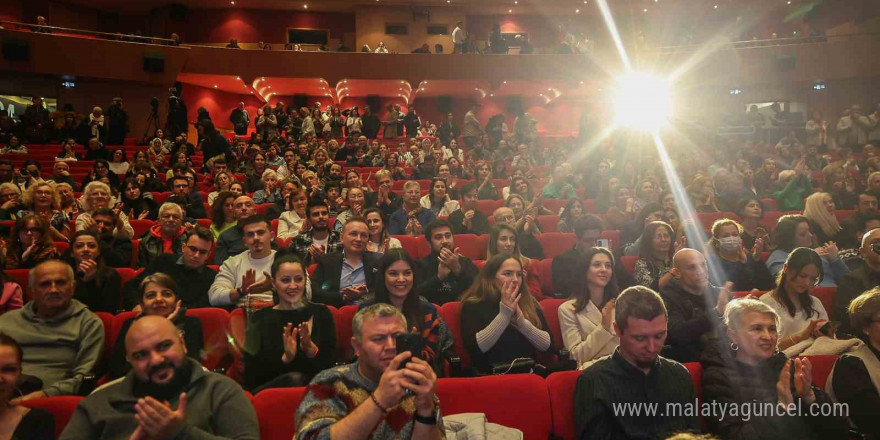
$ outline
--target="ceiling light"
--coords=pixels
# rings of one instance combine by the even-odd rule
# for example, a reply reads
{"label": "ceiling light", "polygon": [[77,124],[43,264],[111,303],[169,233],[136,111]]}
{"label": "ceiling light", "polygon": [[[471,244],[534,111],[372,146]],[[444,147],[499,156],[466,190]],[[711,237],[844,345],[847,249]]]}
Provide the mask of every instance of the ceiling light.
{"label": "ceiling light", "polygon": [[495,95],[490,93],[490,95],[488,96],[492,97]]}
{"label": "ceiling light", "polygon": [[788,2],[787,0],[787,4],[790,5],[793,3],[789,0]]}
{"label": "ceiling light", "polygon": [[517,5],[518,5],[518,0],[514,1],[514,4]]}
{"label": "ceiling light", "polygon": [[580,84],[583,85],[584,83],[584,81],[580,81]]}
{"label": "ceiling light", "polygon": [[668,79],[655,77],[642,73],[634,72],[618,78],[616,100],[616,124],[623,126],[645,130],[654,131],[666,125],[672,109],[671,85]]}
{"label": "ceiling light", "polygon": [[646,8],[644,9],[643,10],[644,13],[648,12],[648,9]]}
{"label": "ceiling light", "polygon": [[715,5],[713,6],[715,10],[716,9],[718,8],[718,5]]}
{"label": "ceiling light", "polygon": [[231,5],[235,5],[235,1],[231,1],[231,3],[230,1]]}
{"label": "ceiling light", "polygon": [[512,13],[512,9],[510,9],[509,8],[508,13]]}
{"label": "ceiling light", "polygon": [[507,84],[507,81],[503,81],[503,84]]}
{"label": "ceiling light", "polygon": [[212,87],[217,88],[218,88],[218,85],[215,85]]}

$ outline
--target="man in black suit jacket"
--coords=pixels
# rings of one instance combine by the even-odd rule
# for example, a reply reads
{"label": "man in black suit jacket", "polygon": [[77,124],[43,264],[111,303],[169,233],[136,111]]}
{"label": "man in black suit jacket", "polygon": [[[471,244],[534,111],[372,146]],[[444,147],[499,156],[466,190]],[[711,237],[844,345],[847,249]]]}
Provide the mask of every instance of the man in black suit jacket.
{"label": "man in black suit jacket", "polygon": [[312,276],[311,282],[313,301],[336,307],[361,303],[370,291],[375,291],[376,283],[381,281],[378,271],[381,254],[366,251],[366,246],[369,240],[369,230],[364,220],[354,216],[348,220],[343,228],[341,239],[343,247],[342,253],[332,253],[321,255],[317,261],[317,267]]}

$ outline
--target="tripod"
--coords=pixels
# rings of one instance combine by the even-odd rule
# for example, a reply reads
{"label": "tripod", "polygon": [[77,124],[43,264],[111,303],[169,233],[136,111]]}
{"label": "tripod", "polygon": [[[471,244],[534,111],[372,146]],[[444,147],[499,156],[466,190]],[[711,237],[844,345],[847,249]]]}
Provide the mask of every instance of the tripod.
{"label": "tripod", "polygon": [[151,127],[153,127],[154,132],[160,128],[159,124],[160,124],[159,118],[156,107],[153,107],[150,113],[147,118],[147,124],[146,128],[142,138],[146,141],[148,139],[147,136],[149,132]]}

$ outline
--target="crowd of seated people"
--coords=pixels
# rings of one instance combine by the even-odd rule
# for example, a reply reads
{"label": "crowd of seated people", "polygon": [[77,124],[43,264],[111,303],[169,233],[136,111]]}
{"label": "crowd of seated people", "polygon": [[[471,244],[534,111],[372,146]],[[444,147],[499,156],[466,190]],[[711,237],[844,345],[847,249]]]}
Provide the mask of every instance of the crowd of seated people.
{"label": "crowd of seated people", "polygon": [[[431,385],[461,362],[465,374],[481,375],[584,370],[572,395],[580,411],[589,411],[578,436],[654,434],[699,427],[693,420],[665,421],[656,426],[616,424],[607,400],[669,391],[668,401],[693,401],[694,390],[681,363],[704,363],[707,398],[726,402],[760,400],[823,402],[832,397],[810,387],[810,362],[787,360],[804,353],[836,354],[861,382],[835,375],[833,397],[851,402],[854,423],[865,432],[876,429],[872,417],[859,417],[876,398],[878,319],[874,289],[880,279],[880,239],[877,196],[858,167],[847,174],[862,188],[848,213],[818,181],[820,175],[798,171],[806,194],[799,193],[779,176],[770,197],[759,194],[750,163],[800,166],[811,153],[718,148],[705,153],[670,149],[686,191],[673,191],[655,152],[597,149],[580,167],[572,140],[552,140],[515,130],[493,139],[470,110],[459,139],[388,130],[378,140],[345,123],[337,137],[289,122],[249,135],[222,136],[208,119],[199,123],[201,140],[190,150],[178,144],[176,161],[159,135],[146,147],[126,147],[124,153],[135,160],[121,177],[101,158],[84,165],[87,181],[80,192],[32,164],[0,154],[0,207],[9,234],[0,247],[4,271],[30,275],[25,289],[4,279],[0,331],[22,347],[21,372],[38,380],[21,399],[89,393],[98,380],[121,378],[83,400],[63,438],[78,438],[71,428],[94,433],[104,400],[141,392],[185,405],[201,418],[185,429],[202,429],[227,410],[203,395],[177,397],[184,384],[200,379],[212,384],[209,392],[230,393],[230,382],[194,367],[206,358],[207,327],[190,312],[214,308],[242,314],[246,323],[229,373],[249,392],[313,384],[296,415],[300,435],[345,433],[363,424],[389,435],[404,429],[429,432],[438,418]],[[729,421],[710,428],[724,436],[745,438],[790,429],[816,436],[812,425],[837,426],[818,419],[780,422]],[[107,351],[98,313],[133,312]],[[422,342],[408,363],[394,351],[396,333],[416,333]],[[419,422],[406,428],[390,421],[400,399],[415,399],[405,419]],[[135,404],[139,425],[127,422],[120,430],[146,429],[153,407]],[[166,364],[148,365],[152,343],[173,351]],[[828,167],[844,159],[844,152],[825,145]],[[95,140],[86,152],[97,158],[110,149]],[[299,112],[306,118],[324,118],[324,110],[319,106]],[[351,325],[338,321],[341,312],[356,314]],[[184,338],[155,339],[182,328]],[[799,381],[777,395],[783,379]],[[587,164],[597,162],[601,183]],[[646,375],[656,382],[635,384]],[[315,417],[319,409],[334,416]]]}

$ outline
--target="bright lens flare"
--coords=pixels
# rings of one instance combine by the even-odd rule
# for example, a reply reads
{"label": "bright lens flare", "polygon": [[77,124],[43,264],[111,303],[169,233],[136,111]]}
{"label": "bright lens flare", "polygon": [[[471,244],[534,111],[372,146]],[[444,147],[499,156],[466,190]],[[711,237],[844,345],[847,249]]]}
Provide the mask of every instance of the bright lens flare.
{"label": "bright lens flare", "polygon": [[642,73],[629,73],[619,79],[616,94],[616,124],[621,127],[629,128],[653,132],[667,125],[672,111],[672,103],[669,80],[655,77]]}

